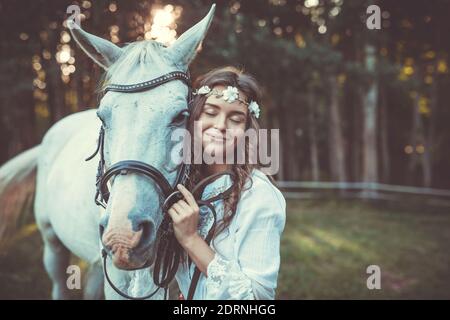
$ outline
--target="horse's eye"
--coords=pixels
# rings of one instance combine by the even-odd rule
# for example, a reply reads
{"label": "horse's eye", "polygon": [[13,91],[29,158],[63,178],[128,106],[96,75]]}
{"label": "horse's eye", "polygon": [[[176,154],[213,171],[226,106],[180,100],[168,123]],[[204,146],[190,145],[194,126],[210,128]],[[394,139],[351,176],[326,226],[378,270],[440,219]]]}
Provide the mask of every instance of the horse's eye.
{"label": "horse's eye", "polygon": [[172,120],[171,125],[180,125],[184,123],[189,116],[190,114],[188,109],[184,109],[175,116]]}

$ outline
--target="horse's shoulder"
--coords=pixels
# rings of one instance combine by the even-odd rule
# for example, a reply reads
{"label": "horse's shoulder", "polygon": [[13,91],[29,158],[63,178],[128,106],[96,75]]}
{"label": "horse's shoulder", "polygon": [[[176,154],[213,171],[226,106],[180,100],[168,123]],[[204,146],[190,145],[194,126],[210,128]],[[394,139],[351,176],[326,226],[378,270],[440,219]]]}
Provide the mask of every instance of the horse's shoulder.
{"label": "horse's shoulder", "polygon": [[95,109],[91,109],[83,111],[74,113],[67,116],[58,121],[50,127],[46,133],[43,138],[43,144],[49,140],[58,140],[64,137],[70,137],[74,132],[78,131],[82,128],[88,123],[94,122],[96,117],[95,113]]}
{"label": "horse's shoulder", "polygon": [[98,125],[94,109],[80,112],[74,113],[56,122],[46,133],[43,138],[41,143],[42,149],[41,155],[39,161],[41,169],[46,164],[54,162],[66,145],[73,139],[78,136],[79,133],[85,130],[92,132],[92,137],[98,136]]}

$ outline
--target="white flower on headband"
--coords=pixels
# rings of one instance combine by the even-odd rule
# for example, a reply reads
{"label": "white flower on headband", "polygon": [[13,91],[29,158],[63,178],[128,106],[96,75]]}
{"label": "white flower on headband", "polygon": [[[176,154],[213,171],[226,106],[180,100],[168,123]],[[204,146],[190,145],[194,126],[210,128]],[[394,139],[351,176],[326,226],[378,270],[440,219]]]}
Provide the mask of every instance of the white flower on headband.
{"label": "white flower on headband", "polygon": [[196,92],[199,94],[207,94],[212,90],[208,87],[210,86],[203,86]]}
{"label": "white flower on headband", "polygon": [[237,100],[243,103],[248,106],[248,111],[252,114],[258,119],[260,115],[260,108],[257,102],[253,101],[249,103],[239,98],[239,92],[237,88],[232,86],[227,86],[227,88],[220,93],[216,88],[212,90],[209,86],[205,85],[200,88],[194,92],[194,95],[198,95],[197,94],[209,96],[209,95],[214,94],[228,102],[232,103]]}
{"label": "white flower on headband", "polygon": [[223,90],[222,95],[223,93],[223,99],[228,102],[231,103],[238,99],[239,93],[237,88],[236,87],[228,86],[227,89]]}
{"label": "white flower on headband", "polygon": [[257,118],[259,118],[260,112],[260,108],[257,102],[253,101],[252,100],[248,107],[249,112],[253,114]]}

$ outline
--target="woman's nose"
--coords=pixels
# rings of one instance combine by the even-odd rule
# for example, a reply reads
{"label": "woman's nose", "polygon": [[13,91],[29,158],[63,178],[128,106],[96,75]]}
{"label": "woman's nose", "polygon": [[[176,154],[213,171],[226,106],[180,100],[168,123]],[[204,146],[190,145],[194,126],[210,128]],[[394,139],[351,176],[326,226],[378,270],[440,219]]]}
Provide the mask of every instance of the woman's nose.
{"label": "woman's nose", "polygon": [[218,116],[216,120],[214,126],[217,129],[221,131],[224,131],[226,128],[226,117],[224,116]]}

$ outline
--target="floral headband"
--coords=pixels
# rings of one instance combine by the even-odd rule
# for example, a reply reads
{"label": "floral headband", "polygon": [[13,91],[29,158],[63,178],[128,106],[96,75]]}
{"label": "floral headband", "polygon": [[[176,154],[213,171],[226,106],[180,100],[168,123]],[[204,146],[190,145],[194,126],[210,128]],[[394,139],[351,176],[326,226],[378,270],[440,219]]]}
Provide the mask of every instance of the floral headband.
{"label": "floral headband", "polygon": [[248,111],[252,114],[257,118],[259,118],[260,112],[260,108],[256,101],[252,101],[249,103],[239,98],[239,92],[237,88],[229,85],[226,89],[221,92],[216,89],[212,89],[208,86],[203,86],[197,90],[192,94],[197,95],[202,95],[209,96],[213,94],[217,97],[222,97],[226,102],[232,103],[237,100],[248,106]]}

